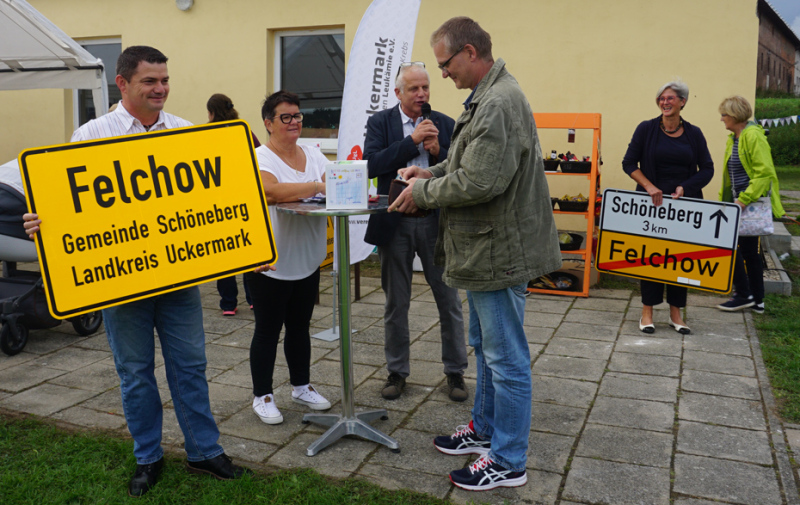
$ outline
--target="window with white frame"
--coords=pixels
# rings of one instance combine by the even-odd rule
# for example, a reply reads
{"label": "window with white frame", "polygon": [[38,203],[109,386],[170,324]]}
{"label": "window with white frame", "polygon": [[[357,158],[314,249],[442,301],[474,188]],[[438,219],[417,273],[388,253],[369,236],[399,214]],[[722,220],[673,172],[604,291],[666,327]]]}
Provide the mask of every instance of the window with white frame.
{"label": "window with white frame", "polygon": [[343,29],[323,30],[275,31],[274,79],[274,89],[289,91],[297,94],[300,98],[301,110],[304,115],[302,136],[310,143],[319,144],[324,151],[336,152],[345,73],[344,36]]}
{"label": "window with white frame", "polygon": [[[96,39],[98,40],[79,41],[79,44],[94,56],[100,58],[104,64],[108,90],[109,106],[120,101],[121,95],[119,90],[115,83],[116,69],[116,63],[121,51],[121,41],[117,39]],[[76,90],[73,95],[73,122],[76,129],[90,120],[97,118],[91,90]]]}

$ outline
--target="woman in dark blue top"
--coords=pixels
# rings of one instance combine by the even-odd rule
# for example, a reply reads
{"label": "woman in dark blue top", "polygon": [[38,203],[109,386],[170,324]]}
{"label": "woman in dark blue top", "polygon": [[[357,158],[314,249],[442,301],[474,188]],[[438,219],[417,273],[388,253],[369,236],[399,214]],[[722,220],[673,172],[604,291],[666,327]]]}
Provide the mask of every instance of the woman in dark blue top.
{"label": "woman in dark blue top", "polygon": [[[239,115],[233,104],[231,99],[225,95],[217,93],[212,95],[207,102],[207,109],[209,122],[215,122],[233,120],[239,119]],[[222,278],[217,280],[217,287],[220,297],[220,306],[223,316],[234,316],[238,310],[238,289],[235,275],[230,277]],[[245,281],[244,286],[246,300],[251,309],[253,308],[249,289]],[[251,132],[253,143],[255,149],[261,145],[255,134]]]}
{"label": "woman in dark blue top", "polygon": [[[661,87],[656,96],[656,103],[661,111],[661,116],[638,124],[622,162],[623,169],[637,184],[636,190],[649,193],[655,206],[661,206],[665,193],[675,199],[680,197],[703,198],[702,190],[713,177],[714,167],[705,139],[700,129],[683,120],[680,114],[688,99],[688,85],[679,81],[672,81]],[[655,332],[653,321],[653,306],[663,302],[664,283],[642,280],[641,287],[643,306],[639,326],[642,332],[650,334]],[[687,334],[691,331],[682,318],[681,308],[686,306],[687,288],[673,285],[666,285],[667,301],[670,306],[670,325],[681,334]]]}

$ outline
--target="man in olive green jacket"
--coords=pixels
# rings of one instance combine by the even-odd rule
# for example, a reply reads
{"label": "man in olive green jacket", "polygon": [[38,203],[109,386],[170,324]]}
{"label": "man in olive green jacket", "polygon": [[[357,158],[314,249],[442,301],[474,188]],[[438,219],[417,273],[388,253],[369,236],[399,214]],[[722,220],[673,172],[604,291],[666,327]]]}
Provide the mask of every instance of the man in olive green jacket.
{"label": "man in olive green jacket", "polygon": [[436,260],[445,265],[443,279],[450,286],[467,290],[469,309],[469,342],[475,349],[478,376],[471,422],[452,435],[434,439],[435,447],[446,454],[482,454],[471,467],[450,473],[451,482],[464,489],[481,490],[524,485],[527,481],[525,470],[531,417],[530,351],[522,328],[527,281],[561,268],[561,257],[539,141],[530,106],[515,79],[508,72],[502,59],[493,60],[490,35],[471,19],[459,16],[446,22],[431,36],[431,44],[443,76],[452,78],[458,89],[473,89],[465,104],[465,110],[456,121],[447,160],[427,169],[411,167],[399,171],[409,184],[389,210],[412,213],[418,209],[441,208]]}

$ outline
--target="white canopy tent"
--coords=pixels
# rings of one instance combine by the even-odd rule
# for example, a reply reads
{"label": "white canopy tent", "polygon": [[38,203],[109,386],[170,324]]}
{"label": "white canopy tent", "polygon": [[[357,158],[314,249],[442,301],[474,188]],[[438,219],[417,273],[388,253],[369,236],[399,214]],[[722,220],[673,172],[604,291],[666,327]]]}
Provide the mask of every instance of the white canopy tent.
{"label": "white canopy tent", "polygon": [[24,0],[0,0],[0,90],[16,90],[50,88],[91,90],[97,117],[108,111],[108,90],[102,61],[88,52]]}

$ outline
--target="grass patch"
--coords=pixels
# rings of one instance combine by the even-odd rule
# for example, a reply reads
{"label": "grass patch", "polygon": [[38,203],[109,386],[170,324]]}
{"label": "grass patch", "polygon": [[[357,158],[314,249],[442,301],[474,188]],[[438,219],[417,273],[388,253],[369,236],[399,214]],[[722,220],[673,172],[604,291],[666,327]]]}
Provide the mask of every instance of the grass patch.
{"label": "grass patch", "polygon": [[[127,484],[135,468],[135,460],[132,454],[132,442],[92,433],[71,433],[38,421],[0,417],[0,495],[4,504],[37,505],[53,503],[74,505],[91,504],[132,504],[127,494]],[[445,505],[449,502],[411,491],[389,491],[357,479],[336,480],[325,477],[311,470],[283,471],[223,482],[207,477],[187,474],[182,460],[167,456],[161,479],[151,491],[136,503],[159,504],[279,504],[284,505],[337,504],[360,504],[397,505],[404,504]]]}
{"label": "grass patch", "polygon": [[598,281],[594,287],[592,288],[605,289],[631,290],[640,293],[640,284],[638,280],[630,277],[622,276],[603,272],[599,276]]}
{"label": "grass patch", "polygon": [[783,97],[781,98],[757,98],[755,105],[754,116],[759,119],[772,119],[785,117],[795,115],[800,115],[800,98],[792,97]]}
{"label": "grass patch", "polygon": [[[781,191],[800,191],[800,166],[784,165],[775,167],[780,183],[780,187]],[[796,199],[791,199],[784,197],[782,203],[787,216],[800,222],[800,200]],[[787,222],[785,224],[788,232],[794,236],[800,236],[800,225]]]}
{"label": "grass patch", "polygon": [[783,419],[795,423],[800,423],[800,319],[797,315],[800,311],[800,258],[790,257],[781,264],[792,279],[792,296],[770,294],[766,296],[764,315],[753,314],[753,319],[758,332],[763,357],[779,409],[779,413]]}
{"label": "grass patch", "polygon": [[380,261],[369,256],[368,258],[360,262],[360,271],[362,276],[367,277],[376,278],[380,278],[381,274]]}
{"label": "grass patch", "polygon": [[793,99],[797,97],[794,94],[790,92],[774,89],[766,89],[758,87],[756,90],[756,96],[757,100],[763,98],[788,98]]}
{"label": "grass patch", "polygon": [[[792,191],[800,191],[800,165],[781,165],[775,167],[781,190]],[[800,151],[800,146],[795,147]]]}

